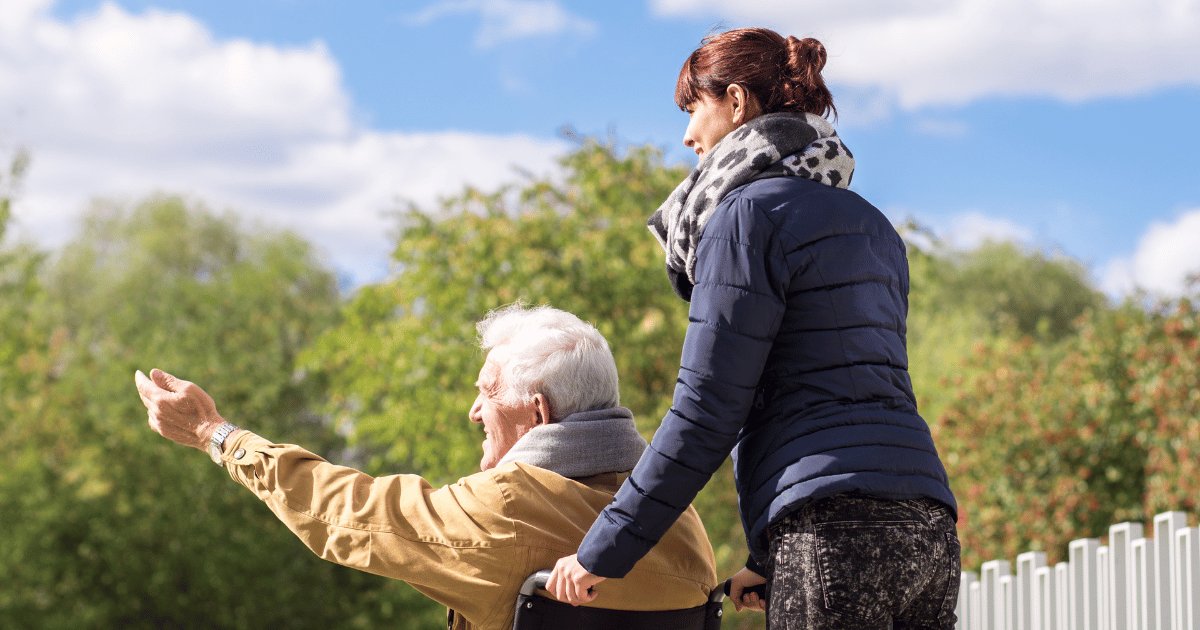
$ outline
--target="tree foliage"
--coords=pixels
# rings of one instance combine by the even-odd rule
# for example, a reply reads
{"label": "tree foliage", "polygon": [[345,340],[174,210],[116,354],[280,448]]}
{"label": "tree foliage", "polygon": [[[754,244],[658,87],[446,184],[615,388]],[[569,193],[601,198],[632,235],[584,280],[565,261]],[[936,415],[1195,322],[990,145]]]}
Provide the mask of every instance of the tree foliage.
{"label": "tree foliage", "polygon": [[0,243],[3,242],[11,215],[12,209],[12,204],[31,161],[30,154],[24,150],[18,150],[11,159],[5,172],[0,172]]}
{"label": "tree foliage", "polygon": [[1045,549],[1052,560],[1064,557],[1067,542],[1076,538],[1102,536],[1111,523],[1128,520],[1148,523],[1156,512],[1172,509],[1192,511],[1196,508],[1195,453],[1200,452],[1200,432],[1195,427],[1200,405],[1194,386],[1200,373],[1197,317],[1191,299],[1184,298],[1149,311],[1131,302],[1115,310],[1094,312],[1083,321],[1078,333],[1056,346],[1039,345],[1029,339],[982,344],[972,361],[978,369],[974,376],[953,382],[956,398],[942,419],[937,436],[961,506],[960,532],[964,543],[965,567],[996,557],[1011,558],[1025,549]]}
{"label": "tree foliage", "polygon": [[332,275],[315,262],[309,246],[291,234],[244,228],[201,207],[170,197],[152,199],[131,209],[102,205],[88,215],[78,236],[43,270],[43,302],[31,316],[44,336],[30,335],[28,346],[17,350],[23,381],[3,374],[5,423],[0,428],[0,514],[5,515],[5,534],[0,541],[0,572],[6,579],[0,594],[0,617],[20,627],[284,627],[375,626],[404,600],[385,581],[325,563],[309,553],[248,493],[239,490],[201,454],[166,442],[145,428],[146,416],[130,381],[135,368],[161,367],[206,385],[232,419],[269,435],[282,434],[320,450],[334,444],[310,411],[315,390],[296,373],[295,356],[336,315],[338,297]]}
{"label": "tree foliage", "polygon": [[1130,394],[1133,414],[1138,420],[1147,453],[1145,470],[1146,488],[1143,500],[1143,513],[1148,516],[1167,510],[1183,510],[1194,514],[1200,506],[1200,387],[1200,314],[1194,297],[1168,303],[1145,321],[1143,327],[1135,332],[1135,338],[1145,342],[1132,349],[1128,370],[1134,385]]}
{"label": "tree foliage", "polygon": [[5,239],[11,216],[12,205],[29,162],[29,155],[20,150],[12,159],[7,171],[0,174],[0,409],[17,402],[17,398],[34,389],[32,362],[37,360],[28,353],[38,339],[45,337],[44,323],[32,314],[44,295],[38,275],[44,261],[44,256],[27,244],[9,244]]}
{"label": "tree foliage", "polygon": [[478,468],[480,430],[466,422],[466,413],[476,393],[472,384],[483,359],[475,344],[474,323],[490,310],[517,301],[552,304],[595,323],[612,343],[622,381],[623,403],[635,410],[646,428],[652,428],[670,400],[687,306],[670,293],[661,269],[662,254],[644,227],[645,219],[681,174],[662,168],[657,152],[639,149],[620,159],[607,147],[590,143],[565,159],[566,182],[537,181],[489,194],[468,190],[432,211],[411,208],[404,214],[394,256],[399,271],[392,280],[361,289],[346,307],[341,325],[319,339],[305,364],[327,378],[336,417],[353,428],[353,441],[368,451],[373,469],[404,468],[446,480]]}
{"label": "tree foliage", "polygon": [[910,368],[921,409],[926,418],[935,424],[957,391],[955,384],[979,366],[968,361],[977,345],[1000,339],[1027,339],[1039,346],[1051,346],[1076,334],[1078,319],[1086,313],[1107,308],[1104,298],[1091,286],[1084,268],[1075,261],[1006,242],[988,242],[977,248],[965,251],[949,249],[921,228],[908,223],[900,231],[908,237],[911,284],[908,330]]}

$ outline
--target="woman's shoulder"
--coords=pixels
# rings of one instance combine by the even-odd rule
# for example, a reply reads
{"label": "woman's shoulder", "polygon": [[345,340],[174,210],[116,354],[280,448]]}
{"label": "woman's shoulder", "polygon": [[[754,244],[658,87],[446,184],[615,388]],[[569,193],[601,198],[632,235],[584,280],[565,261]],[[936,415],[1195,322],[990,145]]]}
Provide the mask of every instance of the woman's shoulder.
{"label": "woman's shoulder", "polygon": [[798,177],[773,177],[750,182],[732,191],[722,199],[719,209],[725,220],[768,222],[774,231],[786,232],[807,241],[806,235],[827,235],[833,233],[868,233],[880,236],[897,237],[893,226],[884,214],[868,201],[852,190],[835,187]]}
{"label": "woman's shoulder", "polygon": [[797,176],[786,177],[780,176],[753,180],[731,191],[723,198],[722,203],[734,203],[740,200],[748,201],[761,208],[769,210],[787,209],[796,207],[857,206],[874,209],[873,205],[855,192],[847,188],[839,188]]}

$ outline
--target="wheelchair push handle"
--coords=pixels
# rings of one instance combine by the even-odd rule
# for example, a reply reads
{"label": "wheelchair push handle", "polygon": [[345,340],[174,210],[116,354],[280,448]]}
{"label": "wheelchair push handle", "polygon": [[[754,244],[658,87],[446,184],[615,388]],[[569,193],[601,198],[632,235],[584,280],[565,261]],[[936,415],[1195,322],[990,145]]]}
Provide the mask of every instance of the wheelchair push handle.
{"label": "wheelchair push handle", "polygon": [[[545,589],[546,585],[551,574],[551,569],[544,569],[531,574],[523,583],[519,591],[521,595],[528,596],[534,595],[536,591]],[[719,594],[723,591],[725,596],[729,596],[731,585],[731,580],[726,580],[721,589],[714,590],[712,597],[710,597],[710,601],[720,601],[721,598]],[[766,598],[765,591],[766,583],[744,589],[744,593],[755,593],[761,598]],[[593,590],[589,588],[589,593]]]}

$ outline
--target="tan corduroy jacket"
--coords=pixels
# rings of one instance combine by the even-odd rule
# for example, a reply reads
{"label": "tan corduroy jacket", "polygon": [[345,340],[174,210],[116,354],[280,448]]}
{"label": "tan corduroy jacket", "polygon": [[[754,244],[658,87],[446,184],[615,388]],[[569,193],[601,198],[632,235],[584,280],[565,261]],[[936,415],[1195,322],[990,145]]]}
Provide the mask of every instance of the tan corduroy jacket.
{"label": "tan corduroy jacket", "polygon": [[[528,464],[508,464],[460,479],[454,484],[436,488],[417,475],[374,477],[350,468],[332,464],[298,446],[272,443],[252,432],[240,431],[226,443],[223,459],[231,477],[252,491],[319,557],[345,566],[404,581],[450,609],[449,626],[453,629],[511,629],[517,593],[524,578],[537,570],[552,567],[558,558],[572,554],[598,514],[610,501],[628,473],[606,473],[576,481]],[[656,547],[623,579],[609,579],[597,586],[598,598],[590,605],[631,610],[667,610],[702,605],[716,584],[713,550],[694,508],[689,507]]]}

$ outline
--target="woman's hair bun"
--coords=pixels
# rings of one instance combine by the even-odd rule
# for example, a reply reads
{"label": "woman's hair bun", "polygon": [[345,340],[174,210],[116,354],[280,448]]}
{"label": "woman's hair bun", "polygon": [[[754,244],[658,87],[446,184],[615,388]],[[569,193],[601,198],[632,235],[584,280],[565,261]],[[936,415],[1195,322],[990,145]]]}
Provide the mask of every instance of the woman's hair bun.
{"label": "woman's hair bun", "polygon": [[794,36],[788,36],[786,43],[788,51],[788,65],[792,71],[806,74],[810,71],[819,73],[823,70],[827,60],[827,53],[823,44],[815,38],[810,38],[799,39]]}

